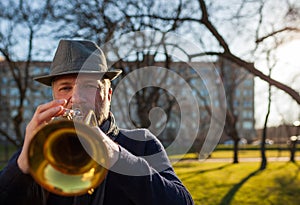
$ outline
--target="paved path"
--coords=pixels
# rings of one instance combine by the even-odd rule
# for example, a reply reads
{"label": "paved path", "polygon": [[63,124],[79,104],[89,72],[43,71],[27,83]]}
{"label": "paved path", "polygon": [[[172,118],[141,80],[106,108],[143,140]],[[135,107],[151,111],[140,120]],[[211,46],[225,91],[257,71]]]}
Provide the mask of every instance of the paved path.
{"label": "paved path", "polygon": [[[207,159],[203,162],[231,162],[234,160],[231,158],[210,158],[208,159]],[[290,157],[268,157],[267,160],[268,162],[272,162],[279,161],[277,162],[281,161],[279,162],[285,161],[289,161],[290,159]],[[260,162],[261,160],[261,158],[244,158],[240,157],[239,160],[239,162]],[[300,157],[295,157],[295,161],[300,161]]]}

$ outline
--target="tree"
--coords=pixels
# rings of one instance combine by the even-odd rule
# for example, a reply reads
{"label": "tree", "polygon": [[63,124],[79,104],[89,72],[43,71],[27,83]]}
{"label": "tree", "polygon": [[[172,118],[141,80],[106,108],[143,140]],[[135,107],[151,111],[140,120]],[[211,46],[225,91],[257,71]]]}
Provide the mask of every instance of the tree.
{"label": "tree", "polygon": [[[200,56],[209,55],[213,55],[222,57],[230,61],[235,63],[244,69],[265,81],[270,84],[284,91],[288,94],[299,104],[300,102],[300,96],[298,92],[288,86],[269,77],[262,72],[251,62],[246,59],[241,58],[236,55],[231,51],[230,46],[226,40],[218,30],[216,26],[211,22],[210,18],[209,18],[211,14],[207,8],[206,2],[210,2],[209,6],[213,5],[213,2],[202,0],[198,0],[199,8],[201,12],[201,16],[197,18],[185,16],[181,17],[182,12],[181,7],[181,3],[179,8],[174,11],[180,11],[180,13],[176,13],[171,16],[168,16],[168,13],[153,14],[133,15],[135,17],[146,18],[144,17],[150,18],[159,19],[166,22],[177,22],[177,24],[190,23],[198,23],[204,26],[210,33],[219,46],[216,51],[212,50],[208,50],[204,52],[196,53],[190,56],[190,58],[195,58]],[[284,27],[273,32],[261,38],[257,37],[254,41],[257,43],[261,42],[270,36],[275,35],[279,33],[287,31],[291,31],[298,32],[300,28],[294,27]],[[241,1],[241,7],[238,11],[239,13],[243,6],[244,7],[247,2],[248,1]],[[266,3],[263,1],[252,1],[255,3],[259,2],[262,6]],[[295,8],[292,12],[294,14],[297,8]],[[195,6],[195,2],[190,3]],[[216,2],[216,8],[218,5]],[[192,16],[197,16],[196,14]]]}
{"label": "tree", "polygon": [[[212,22],[210,17],[214,10],[212,9],[208,10],[207,4],[212,7],[213,3],[214,2],[206,3],[210,1],[199,0],[198,2],[201,13],[200,17],[195,18],[193,17],[176,15],[180,17],[175,19],[171,17],[164,15],[152,15],[151,17],[167,21],[171,19],[178,22],[183,22],[198,23],[204,26],[209,32],[214,39],[218,44],[216,51],[209,50],[191,55],[190,57],[193,58],[206,55],[214,55],[222,57],[238,65],[242,68],[246,70],[265,81],[271,86],[274,86],[284,91],[288,94],[300,105],[300,97],[298,92],[292,88],[280,82],[273,79],[265,74],[255,67],[255,64],[245,58],[245,59],[239,57],[233,53],[226,39],[218,29],[218,27]],[[254,53],[260,45],[263,45],[262,42],[271,37],[275,37],[279,36],[278,38],[274,38],[276,43],[274,47],[269,48],[269,51],[265,49],[265,52],[269,52],[272,49],[278,48],[279,43],[277,42],[280,37],[280,33],[287,33],[289,37],[293,36],[287,32],[299,33],[299,28],[297,27],[297,23],[296,18],[299,14],[299,8],[294,5],[288,4],[288,8],[286,16],[290,18],[287,23],[293,23],[293,26],[287,26],[283,23],[278,27],[274,26],[275,29],[268,33],[264,36],[260,38],[260,33],[262,33],[263,23],[262,25],[263,19],[267,19],[262,12],[268,1],[254,1],[251,3],[258,3],[258,17],[257,29],[253,29],[255,33],[254,41],[256,44],[253,51]],[[246,7],[247,1],[241,1],[240,6],[236,12],[236,16],[241,17],[242,11]],[[234,115],[230,115],[228,112],[227,122],[234,121]],[[281,44],[286,42],[287,37],[281,37],[280,42]],[[232,36],[234,36],[234,32],[232,32]],[[200,42],[203,42],[202,38]],[[247,8],[247,13],[249,10]],[[229,31],[229,35],[231,34]],[[253,17],[254,15],[250,16]]]}
{"label": "tree", "polygon": [[[284,42],[288,39],[282,37],[282,33],[290,35],[299,32],[298,25],[299,8],[296,3],[287,3],[288,9],[286,13],[287,18],[286,23],[276,24],[277,20],[272,19],[267,22],[265,19],[269,19],[263,11],[266,6],[270,1],[263,1],[259,0],[249,1],[222,2],[222,4],[216,1],[192,0],[185,1],[181,0],[175,1],[127,0],[123,1],[111,0],[84,0],[52,1],[48,0],[45,4],[34,4],[28,5],[23,1],[5,4],[1,3],[4,11],[9,11],[9,18],[7,12],[3,12],[2,16],[6,15],[6,22],[14,22],[19,25],[25,26],[32,30],[32,37],[36,38],[35,34],[41,31],[41,27],[46,20],[52,25],[46,28],[48,36],[56,40],[60,38],[85,38],[95,41],[100,45],[104,45],[114,39],[118,39],[129,32],[138,32],[148,29],[155,30],[158,34],[152,38],[157,38],[161,43],[149,44],[150,39],[138,41],[131,40],[123,44],[128,46],[125,54],[121,54],[118,47],[111,47],[108,51],[108,59],[112,55],[121,61],[127,54],[132,56],[137,43],[144,43],[134,58],[138,63],[143,60],[140,56],[158,56],[157,53],[164,52],[162,59],[166,62],[164,66],[168,68],[169,61],[174,60],[170,58],[173,52],[180,50],[190,62],[202,56],[218,56],[234,63],[273,86],[286,92],[299,104],[300,100],[299,93],[292,88],[274,79],[263,73],[261,68],[255,64],[256,56],[261,54],[260,45],[267,43],[272,35]],[[149,120],[145,119],[146,115],[142,111],[147,112],[151,108],[146,104],[160,105],[158,98],[151,98],[151,96],[161,95],[163,91],[155,88],[143,90],[136,94],[136,102],[138,102],[138,109],[139,126],[149,126]],[[204,50],[191,51],[175,41],[166,41],[164,36],[173,32],[194,40],[198,44],[203,46]],[[251,44],[243,53],[233,47],[233,41],[238,35],[243,42]],[[132,71],[123,66],[124,76]],[[171,106],[173,102],[173,98],[166,98]],[[6,39],[14,38],[7,35]],[[166,113],[171,109],[166,107]],[[147,47],[152,49],[150,54]],[[269,49],[276,49],[276,47],[269,47]],[[28,42],[29,47],[34,45]],[[12,9],[6,9],[9,5]],[[16,29],[12,25],[11,30]],[[21,12],[16,12],[19,8]],[[17,13],[21,15],[12,15]]]}
{"label": "tree", "polygon": [[[9,118],[7,120],[13,124],[14,132],[13,134],[7,129],[0,128],[0,133],[9,141],[18,147],[21,146],[23,139],[23,135],[24,127],[23,129],[24,111],[24,102],[26,101],[28,89],[30,89],[32,82],[30,74],[30,65],[32,60],[34,41],[37,37],[38,32],[42,27],[46,20],[48,11],[49,1],[46,1],[43,5],[35,6],[25,1],[21,1],[17,2],[13,1],[5,2],[0,3],[1,12],[0,16],[3,27],[1,28],[0,35],[0,52],[4,58],[4,59],[7,64],[1,68],[6,70],[2,70],[3,73],[9,73],[10,75],[5,77],[12,77],[12,83],[11,81],[12,89],[16,86],[19,97],[16,102],[6,101],[8,110],[4,110],[10,112],[5,115]],[[21,44],[28,47],[23,49],[21,53],[16,47]],[[6,98],[11,98],[7,94]],[[15,106],[11,104],[15,102]]]}
{"label": "tree", "polygon": [[238,155],[240,138],[238,128],[237,126],[239,115],[240,114],[236,104],[238,103],[239,98],[236,94],[238,89],[238,86],[246,79],[249,74],[239,68],[229,64],[228,61],[223,59],[220,64],[220,73],[225,89],[227,105],[226,118],[225,126],[224,130],[227,135],[231,137],[234,143],[233,146],[233,163],[237,163],[239,162]]}
{"label": "tree", "polygon": [[232,53],[228,44],[209,19],[208,11],[204,0],[199,0],[199,4],[202,12],[202,16],[201,19],[187,19],[193,21],[198,21],[206,27],[211,33],[219,43],[223,50],[223,52],[206,52],[206,54],[211,55],[218,55],[227,59],[235,63],[261,79],[267,81],[269,84],[274,86],[284,91],[290,95],[299,105],[300,103],[300,97],[299,93],[288,86],[285,85],[271,78],[264,74],[255,67],[253,63],[250,63],[245,60],[242,59]]}
{"label": "tree", "polygon": [[[57,19],[63,25],[69,25],[69,29],[65,29],[65,26],[57,29],[60,37],[65,36],[87,38],[96,41],[108,55],[107,56],[109,67],[119,68],[123,70],[123,76],[127,75],[138,68],[153,66],[156,64],[155,57],[165,58],[163,67],[168,68],[171,61],[169,55],[170,51],[166,49],[166,45],[163,32],[161,27],[156,27],[157,31],[145,36],[143,33],[139,33],[140,30],[156,25],[155,19],[148,21],[142,18],[136,18],[135,15],[140,14],[149,14],[154,7],[154,3],[148,0],[144,1],[90,1],[79,0],[75,1],[69,1],[73,4],[56,4],[57,9],[52,13],[53,19]],[[176,104],[172,96],[169,95],[167,91],[158,87],[152,86],[137,91],[130,102],[129,111],[132,115],[132,119],[129,124],[131,123],[136,127],[149,127],[151,123],[149,118],[149,114],[153,107],[161,107],[168,116],[170,115],[173,105]],[[137,34],[129,38],[122,45],[114,43],[125,33],[135,31]],[[128,82],[127,90],[124,90],[124,96],[121,100],[127,99],[129,94],[126,97],[126,92],[136,91],[135,82]],[[171,25],[168,31],[176,30],[178,26],[174,21]],[[159,85],[163,83],[164,78],[160,78],[155,79],[155,84]],[[151,126],[158,126],[158,122]],[[120,107],[125,105],[120,102]],[[118,83],[118,80],[112,83]],[[163,54],[160,53],[163,49]]]}
{"label": "tree", "polygon": [[[266,147],[267,131],[267,125],[271,109],[271,104],[272,100],[271,99],[272,95],[271,90],[271,86],[269,83],[268,92],[268,102],[267,111],[264,124],[261,142],[261,156],[262,160],[261,163],[260,170],[264,170],[266,168],[267,164],[266,149],[265,145]],[[269,77],[271,77],[272,69],[274,68],[274,64],[272,65],[269,65]],[[269,51],[267,57],[268,61],[266,61],[270,64],[270,55]]]}

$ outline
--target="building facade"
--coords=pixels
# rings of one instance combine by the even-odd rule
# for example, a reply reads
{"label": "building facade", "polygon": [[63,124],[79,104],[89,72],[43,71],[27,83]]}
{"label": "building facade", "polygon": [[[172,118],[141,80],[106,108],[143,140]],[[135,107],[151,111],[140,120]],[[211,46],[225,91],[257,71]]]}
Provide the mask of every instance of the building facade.
{"label": "building facade", "polygon": [[[217,107],[225,101],[229,110],[237,116],[237,121],[236,126],[240,138],[244,138],[250,141],[256,136],[255,130],[254,107],[254,76],[229,62],[219,60],[213,63],[199,62],[194,62],[189,64],[181,62],[170,62],[167,66],[165,62],[155,62],[153,57],[148,57],[147,62],[143,62],[137,65],[137,62],[125,62],[121,65],[115,65],[115,67],[123,69],[124,73],[123,77],[131,71],[140,67],[146,67],[151,59],[151,66],[156,67],[167,67],[178,74],[185,82],[174,82],[166,77],[165,84],[172,86],[179,86],[175,89],[183,96],[187,95],[184,90],[180,91],[181,88],[180,83],[187,83],[190,87],[193,95],[197,100],[196,106],[198,106],[201,114],[198,124],[199,135],[196,140],[200,141],[205,135],[209,126],[210,121],[209,106],[213,105]],[[163,109],[167,114],[168,119],[158,118],[154,126],[160,131],[157,134],[166,147],[171,143],[179,128],[180,120],[180,108],[175,98],[169,97],[166,89],[163,91],[158,91],[160,97],[155,104],[149,101],[153,96],[149,96],[145,103],[146,104],[163,107]],[[2,116],[8,116],[7,120],[1,121],[1,129],[6,130],[12,130],[10,133],[13,135],[13,129],[12,120],[16,115],[20,97],[16,82],[9,71],[7,61],[0,62],[1,82],[1,96],[0,94],[1,106],[0,111]],[[25,129],[26,124],[31,118],[37,106],[52,99],[51,89],[31,80],[23,102],[24,108],[24,118],[23,129]],[[134,126],[143,126],[140,122],[141,115],[133,114],[140,112],[143,108],[146,113],[152,108],[141,107],[142,102],[132,98],[130,106],[122,104],[126,97],[125,95],[114,98],[113,105],[113,110],[118,119],[126,109],[130,109],[131,117],[134,122]],[[29,70],[29,75],[31,79],[35,76],[42,75],[49,72],[50,62],[31,62]],[[210,93],[207,88],[207,83],[218,83],[223,86],[226,93],[226,99],[220,99],[218,93]],[[220,78],[216,80],[211,74],[211,69],[218,72]],[[129,128],[128,124],[121,120],[119,123],[121,127]],[[224,133],[221,142],[231,138]],[[201,70],[202,75],[196,72],[195,69]],[[119,83],[120,79],[113,83]],[[129,85],[126,90],[130,91]],[[148,112],[145,116],[149,116]],[[164,80],[161,75],[161,80]]]}
{"label": "building facade", "polygon": [[[37,106],[43,103],[47,102],[47,100],[51,99],[51,90],[45,86],[41,85],[34,81],[33,82],[33,77],[39,75],[43,73],[49,72],[50,62],[31,62],[28,68],[28,76],[26,73],[27,71],[26,66],[27,66],[26,62],[12,62],[0,61],[0,71],[1,77],[0,84],[1,88],[0,93],[0,100],[1,104],[0,111],[1,116],[5,116],[5,120],[1,120],[0,128],[2,133],[5,133],[13,140],[15,139],[18,140],[17,144],[21,144],[22,139],[18,139],[16,132],[16,126],[20,126],[22,134],[24,133],[26,125],[32,117],[33,113]],[[19,113],[22,112],[23,122],[19,125],[15,125],[14,119],[20,117]],[[4,134],[0,135],[0,140],[6,140]],[[25,91],[23,96],[22,91]]]}

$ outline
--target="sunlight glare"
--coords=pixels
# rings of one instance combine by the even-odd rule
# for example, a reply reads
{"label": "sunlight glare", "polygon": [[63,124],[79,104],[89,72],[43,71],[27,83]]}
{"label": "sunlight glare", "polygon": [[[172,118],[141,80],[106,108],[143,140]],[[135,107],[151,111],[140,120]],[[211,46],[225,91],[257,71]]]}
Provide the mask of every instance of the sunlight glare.
{"label": "sunlight glare", "polygon": [[299,62],[300,44],[300,40],[294,40],[290,42],[285,44],[278,48],[278,53],[277,53],[279,60],[280,61],[285,62],[289,64],[295,64]]}

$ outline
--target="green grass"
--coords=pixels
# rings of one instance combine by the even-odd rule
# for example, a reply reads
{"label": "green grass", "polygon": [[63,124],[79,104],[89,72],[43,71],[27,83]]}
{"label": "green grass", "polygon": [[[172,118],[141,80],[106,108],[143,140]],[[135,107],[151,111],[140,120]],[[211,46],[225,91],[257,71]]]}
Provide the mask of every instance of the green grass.
{"label": "green grass", "polygon": [[[287,150],[289,149],[289,145],[287,144],[275,144],[271,145],[266,145],[266,149],[269,150]],[[260,150],[261,148],[261,146],[259,145],[255,145],[247,144],[245,145],[239,145],[239,149],[242,150]],[[233,149],[233,145],[228,145],[218,144],[215,150],[231,150]]]}
{"label": "green grass", "polygon": [[[238,154],[239,157],[242,158],[261,157],[261,154],[259,150],[240,150]],[[266,156],[269,157],[289,157],[290,155],[290,151],[286,150],[280,150],[282,151],[274,150],[267,150],[266,152]],[[211,154],[211,158],[231,158],[233,155],[233,151],[220,150],[216,150]],[[296,156],[300,156],[300,151],[296,152]]]}
{"label": "green grass", "polygon": [[[197,161],[197,153],[189,153],[183,156],[170,156],[171,159],[181,158],[190,159],[177,162],[173,164],[175,170],[179,177],[191,193],[196,205],[250,205],[254,204],[263,205],[297,205],[300,201],[300,167],[299,163],[281,162],[268,162],[267,170],[258,171],[261,162],[241,162],[237,164],[233,164],[228,162],[201,162]],[[232,158],[232,150],[221,149],[217,149],[211,154],[211,158]],[[260,151],[256,149],[244,149],[239,151],[239,158],[248,157],[260,157]],[[266,151],[267,157],[289,156],[289,151],[285,150],[279,151],[275,149],[271,149]],[[0,149],[0,156],[3,155],[3,149]],[[295,155],[300,156],[300,152],[298,150]],[[0,168],[1,171],[1,163]]]}
{"label": "green grass", "polygon": [[300,203],[300,177],[299,173],[300,169],[300,165],[296,163],[284,162],[269,162],[266,170],[262,171],[258,171],[260,163],[258,162],[248,162],[236,164],[216,162],[214,163],[209,162],[187,161],[182,161],[174,164],[175,171],[188,189],[192,195],[196,205],[241,205],[255,204],[272,205],[295,205]]}
{"label": "green grass", "polygon": [[[239,149],[238,157],[241,158],[247,158],[256,157],[260,158],[261,156],[260,150],[250,149],[241,149],[240,151]],[[232,158],[233,156],[233,151],[231,150],[226,150],[222,149],[218,150],[213,151],[209,158],[217,159],[215,158]],[[290,151],[288,150],[275,150],[271,149],[266,151],[266,156],[269,157],[289,157],[290,155]],[[197,159],[198,157],[198,153],[188,153],[184,155],[174,155],[170,156],[170,159],[178,159],[182,158],[187,159]],[[296,156],[300,156],[300,152],[299,149],[296,153]]]}

